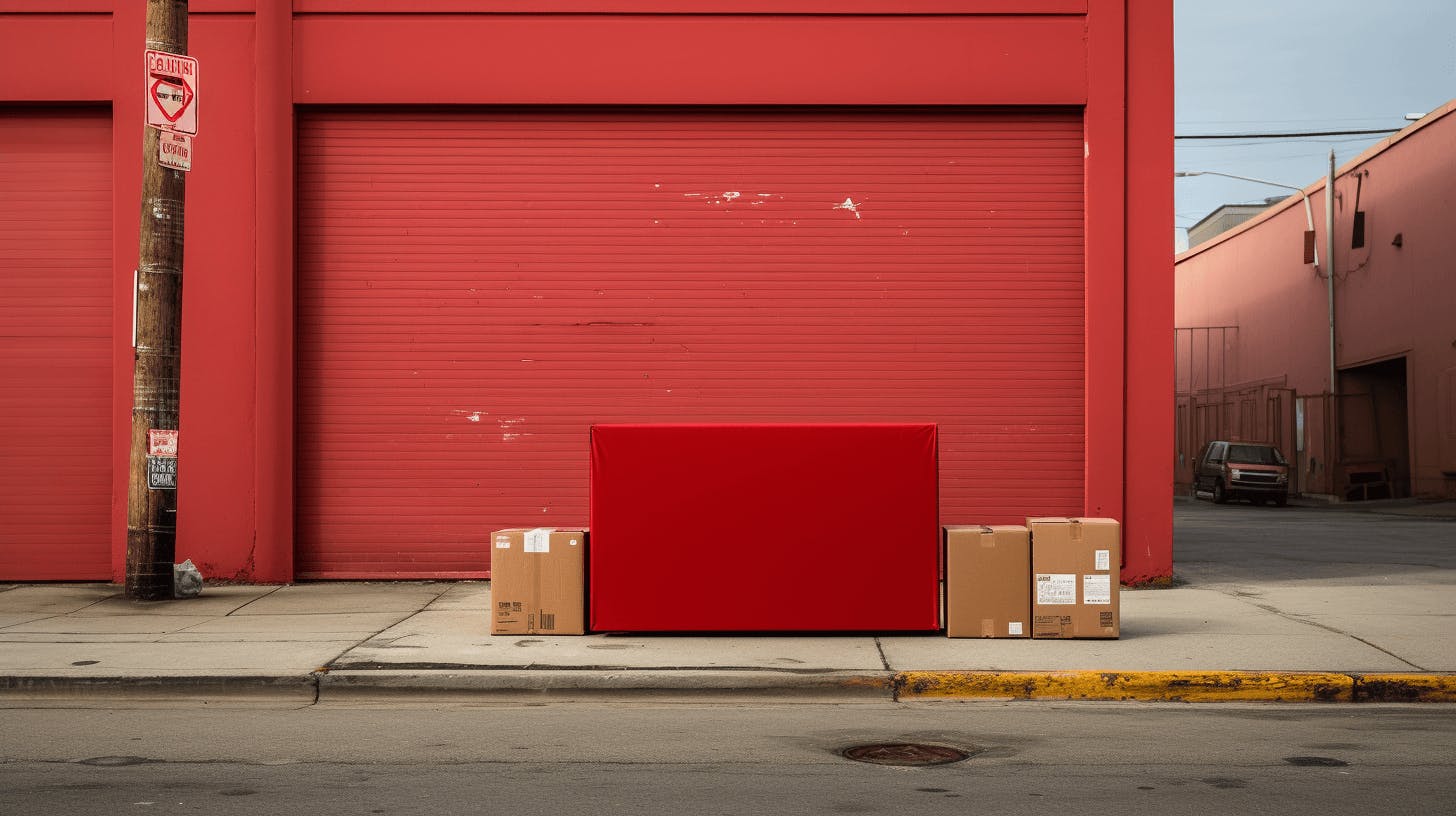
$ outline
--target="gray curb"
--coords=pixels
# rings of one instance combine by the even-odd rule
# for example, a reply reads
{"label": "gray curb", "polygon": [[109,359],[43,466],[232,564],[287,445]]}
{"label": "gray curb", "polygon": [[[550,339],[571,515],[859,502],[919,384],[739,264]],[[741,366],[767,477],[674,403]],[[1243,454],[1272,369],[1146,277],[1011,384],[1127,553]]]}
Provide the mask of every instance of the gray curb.
{"label": "gray curb", "polygon": [[699,698],[803,701],[809,699],[830,699],[852,701],[887,701],[893,699],[893,673],[836,672],[806,673],[763,671],[684,669],[635,669],[614,671],[548,670],[441,670],[437,671],[335,670],[319,675],[319,698],[321,702],[395,701],[426,695],[434,699],[527,698],[579,699],[635,697],[639,696]]}
{"label": "gray curb", "polygon": [[0,707],[112,705],[120,701],[143,705],[309,705],[320,703],[480,702],[653,699],[710,702],[881,702],[941,699],[1158,701],[1185,702],[1456,703],[1456,674],[1426,673],[1366,674],[1291,672],[1117,672],[1065,671],[1025,672],[965,671],[901,672],[826,671],[818,672],[735,669],[636,669],[610,670],[415,668],[410,669],[322,670],[299,675],[0,676]]}
{"label": "gray curb", "polygon": [[317,700],[317,681],[312,674],[295,675],[254,675],[250,676],[196,675],[102,677],[94,676],[0,676],[0,706],[18,703],[82,703],[123,699],[134,702],[163,704],[182,703],[238,702],[311,704]]}

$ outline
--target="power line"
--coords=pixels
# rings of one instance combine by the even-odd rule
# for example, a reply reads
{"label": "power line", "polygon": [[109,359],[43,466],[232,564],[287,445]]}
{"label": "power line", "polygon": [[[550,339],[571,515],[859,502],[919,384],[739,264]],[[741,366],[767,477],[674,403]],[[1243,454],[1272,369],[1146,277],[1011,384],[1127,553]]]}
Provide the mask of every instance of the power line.
{"label": "power line", "polygon": [[1175,140],[1223,140],[1246,139],[1273,139],[1368,135],[1381,135],[1399,132],[1401,128],[1381,129],[1270,133],[1216,134],[1196,134],[1174,135]]}

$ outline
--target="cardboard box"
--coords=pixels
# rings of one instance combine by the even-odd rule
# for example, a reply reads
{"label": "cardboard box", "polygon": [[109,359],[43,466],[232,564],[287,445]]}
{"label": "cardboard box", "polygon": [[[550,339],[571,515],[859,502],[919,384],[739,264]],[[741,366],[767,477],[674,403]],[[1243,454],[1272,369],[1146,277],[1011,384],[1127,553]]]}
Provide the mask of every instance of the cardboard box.
{"label": "cardboard box", "polygon": [[1032,638],[1118,638],[1120,633],[1119,602],[1121,553],[1119,524],[1116,520],[1101,518],[1030,518],[1027,523],[1031,533],[1033,602],[1032,615]]}
{"label": "cardboard box", "polygon": [[946,612],[946,633],[948,637],[1023,638],[1031,636],[1031,548],[1028,528],[1023,526],[948,526],[944,528]]}
{"label": "cardboard box", "polygon": [[587,531],[583,529],[539,528],[502,530],[493,534],[491,570],[491,634],[576,635],[585,634],[585,595]]}

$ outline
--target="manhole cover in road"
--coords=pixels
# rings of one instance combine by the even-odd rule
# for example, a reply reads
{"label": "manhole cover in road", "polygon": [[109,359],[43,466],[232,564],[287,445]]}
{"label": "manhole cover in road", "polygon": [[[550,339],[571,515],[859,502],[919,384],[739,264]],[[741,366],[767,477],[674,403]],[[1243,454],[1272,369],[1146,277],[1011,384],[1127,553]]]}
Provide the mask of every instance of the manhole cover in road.
{"label": "manhole cover in road", "polygon": [[850,747],[840,752],[845,758],[856,761],[875,764],[901,766],[922,766],[948,764],[965,760],[971,756],[970,752],[956,748],[938,745],[907,743],[878,743]]}

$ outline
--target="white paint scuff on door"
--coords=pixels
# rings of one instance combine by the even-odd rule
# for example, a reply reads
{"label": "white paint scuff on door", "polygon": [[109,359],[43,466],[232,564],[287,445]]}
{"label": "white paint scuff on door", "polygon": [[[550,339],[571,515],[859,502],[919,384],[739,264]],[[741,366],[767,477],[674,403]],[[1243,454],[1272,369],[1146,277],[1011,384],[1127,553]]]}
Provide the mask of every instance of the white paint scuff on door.
{"label": "white paint scuff on door", "polygon": [[[742,191],[726,191],[714,194],[697,192],[683,193],[683,197],[691,199],[699,199],[717,205],[730,204],[743,197]],[[765,196],[769,194],[758,194],[761,196]]]}
{"label": "white paint scuff on door", "polygon": [[526,422],[526,417],[508,417],[498,419],[498,426],[502,432],[501,437],[503,442],[512,442],[524,437],[532,436],[534,434],[515,431],[516,427]]}
{"label": "white paint scuff on door", "polygon": [[848,196],[843,202],[835,205],[832,209],[841,210],[846,210],[854,214],[857,219],[861,219],[862,215],[858,208],[863,205],[863,202],[856,202]]}

